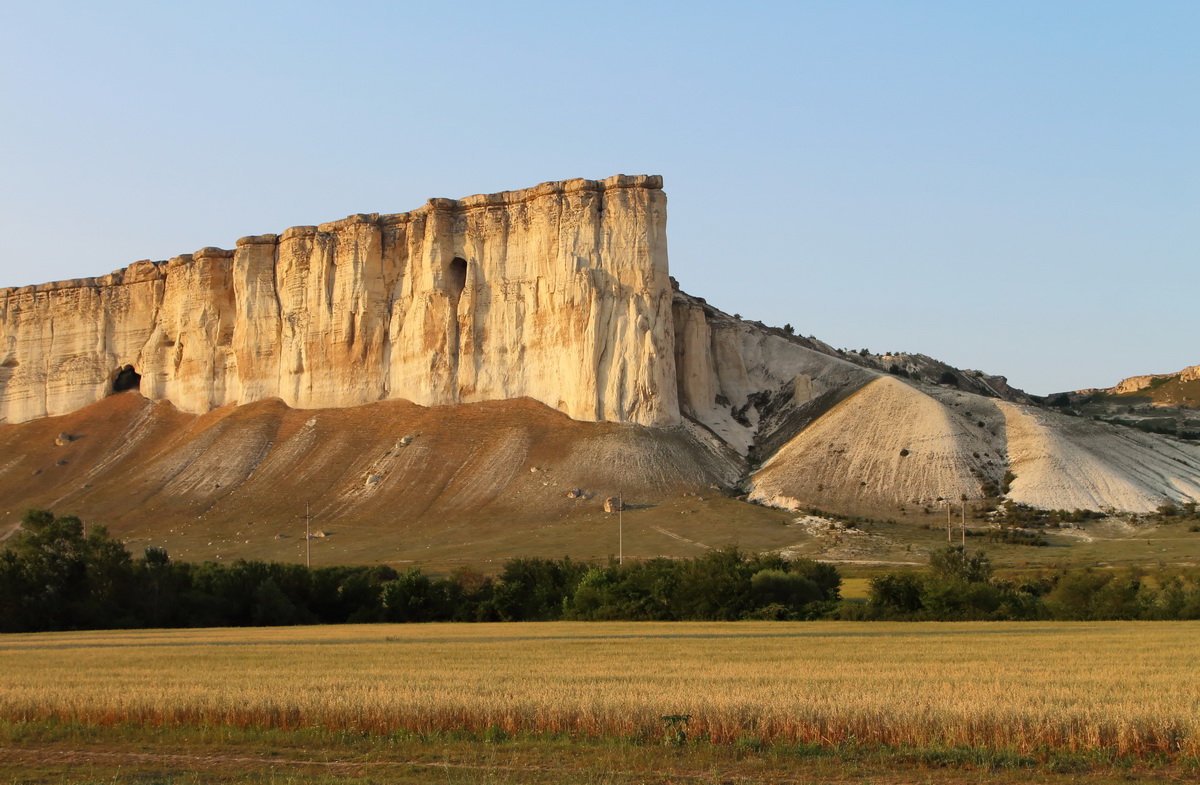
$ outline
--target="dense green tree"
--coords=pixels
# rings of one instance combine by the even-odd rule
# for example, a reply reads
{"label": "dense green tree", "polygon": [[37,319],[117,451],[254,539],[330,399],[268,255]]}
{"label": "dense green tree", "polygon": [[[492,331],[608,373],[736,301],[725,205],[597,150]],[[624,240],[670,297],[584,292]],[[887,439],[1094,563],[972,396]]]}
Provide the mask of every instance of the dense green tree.
{"label": "dense green tree", "polygon": [[933,551],[930,555],[929,572],[934,580],[960,581],[966,583],[981,583],[989,581],[993,574],[993,568],[990,561],[983,552],[967,553],[963,546],[949,546]]}
{"label": "dense green tree", "polygon": [[751,573],[742,554],[735,545],[712,550],[700,557],[680,564],[680,581],[672,603],[673,616],[678,619],[711,620],[736,620],[753,607],[750,582]]}
{"label": "dense green tree", "polygon": [[425,622],[443,619],[448,616],[447,610],[446,593],[443,580],[435,582],[416,568],[412,568],[383,586],[381,598],[383,620],[390,622]]}
{"label": "dense green tree", "polygon": [[510,559],[506,562],[492,600],[496,610],[502,620],[549,620],[561,617],[565,599],[573,595],[576,586],[588,569],[588,565],[565,558],[561,560],[530,557]]}
{"label": "dense green tree", "polygon": [[923,609],[922,597],[924,586],[923,576],[913,571],[887,573],[873,577],[869,584],[869,602],[871,607],[878,610],[880,615],[886,617],[915,613]]}
{"label": "dense green tree", "polygon": [[280,588],[273,578],[268,577],[255,588],[252,621],[253,626],[275,626],[294,625],[300,623],[301,614],[295,605]]}
{"label": "dense green tree", "polygon": [[54,516],[49,510],[33,509],[24,514],[21,526],[6,550],[7,554],[0,569],[4,605],[0,610],[13,627],[32,630],[73,629],[121,625],[126,622],[123,611],[129,604],[133,589],[129,555],[120,543],[110,537],[104,527],[94,526],[85,534],[82,521],[76,516]]}

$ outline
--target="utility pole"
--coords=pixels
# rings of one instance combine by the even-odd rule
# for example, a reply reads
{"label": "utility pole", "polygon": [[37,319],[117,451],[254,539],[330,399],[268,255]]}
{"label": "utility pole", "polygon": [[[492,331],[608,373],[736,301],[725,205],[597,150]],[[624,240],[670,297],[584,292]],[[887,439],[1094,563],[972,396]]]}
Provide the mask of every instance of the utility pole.
{"label": "utility pole", "polygon": [[304,518],[306,522],[306,567],[311,569],[311,519],[312,519],[310,502],[306,500],[306,512],[304,516],[294,516]]}
{"label": "utility pole", "polygon": [[947,540],[948,544],[952,543],[951,505],[952,503],[948,498],[946,510],[947,516]]}
{"label": "utility pole", "polygon": [[965,508],[966,500],[963,500],[961,504],[961,517],[962,539],[962,543],[964,550],[964,557],[965,555],[966,537]]}
{"label": "utility pole", "polygon": [[619,565],[623,565],[623,494],[619,494],[618,512],[619,518]]}

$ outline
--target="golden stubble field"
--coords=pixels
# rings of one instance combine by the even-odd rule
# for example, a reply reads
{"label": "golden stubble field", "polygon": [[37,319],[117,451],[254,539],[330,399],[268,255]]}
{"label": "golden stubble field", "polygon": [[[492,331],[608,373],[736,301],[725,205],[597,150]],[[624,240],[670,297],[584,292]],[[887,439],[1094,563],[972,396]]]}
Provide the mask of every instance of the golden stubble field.
{"label": "golden stubble field", "polygon": [[[161,726],[313,727],[383,734],[400,731],[557,734],[654,740],[682,726],[691,739],[864,745],[963,746],[1024,751],[1046,749],[1192,757],[1200,755],[1200,623],[761,623],[582,623],[368,626],[37,634],[0,637],[0,719],[19,722],[56,719],[94,725],[133,723]],[[666,715],[691,715],[670,729]]]}

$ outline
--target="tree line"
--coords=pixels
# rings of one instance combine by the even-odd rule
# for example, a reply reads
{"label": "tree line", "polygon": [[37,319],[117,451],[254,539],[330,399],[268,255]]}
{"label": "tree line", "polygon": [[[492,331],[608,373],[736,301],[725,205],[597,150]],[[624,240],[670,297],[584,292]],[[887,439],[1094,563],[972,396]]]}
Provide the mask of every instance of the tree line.
{"label": "tree line", "polygon": [[497,577],[462,568],[445,577],[430,576],[415,568],[400,572],[387,565],[308,568],[300,564],[247,561],[191,563],[172,560],[164,549],[152,546],[136,559],[100,525],[86,531],[78,516],[55,516],[48,510],[30,510],[0,556],[0,632],[86,629],[453,621],[463,622],[580,619],[669,620],[732,620],[748,618],[817,618],[831,614],[837,606],[841,578],[835,567],[806,560],[790,561],[774,554],[748,555],[731,546],[690,561],[655,559],[627,564],[598,565],[566,559],[516,558],[508,560]]}
{"label": "tree line", "polygon": [[1153,575],[1142,569],[1107,570],[1088,568],[1062,569],[1015,579],[998,579],[988,558],[981,552],[970,553],[961,546],[952,546],[933,552],[926,570],[891,572],[871,578],[868,603],[856,607],[842,606],[840,618],[875,620],[1167,620],[1200,619],[1200,570],[1158,571]]}
{"label": "tree line", "polygon": [[1059,570],[1017,580],[998,579],[987,556],[955,546],[933,552],[928,569],[887,573],[871,579],[867,603],[841,600],[841,577],[835,566],[806,559],[790,560],[773,553],[750,555],[730,546],[687,561],[659,558],[621,564],[527,557],[509,559],[498,575],[489,576],[464,568],[440,578],[414,568],[400,572],[387,565],[308,568],[298,564],[239,560],[227,563],[173,561],[163,548],[151,547],[136,559],[100,525],[85,531],[80,518],[31,509],[0,555],[0,632],[155,627],[252,626],[383,622],[593,620],[850,620],[1200,619],[1200,569],[1148,576],[1140,570]]}

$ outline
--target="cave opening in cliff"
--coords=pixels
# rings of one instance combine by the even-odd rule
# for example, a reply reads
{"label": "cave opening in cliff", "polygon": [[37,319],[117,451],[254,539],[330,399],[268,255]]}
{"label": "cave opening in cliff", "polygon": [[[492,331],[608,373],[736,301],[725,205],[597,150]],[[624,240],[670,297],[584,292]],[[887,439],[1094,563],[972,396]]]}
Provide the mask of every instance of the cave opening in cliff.
{"label": "cave opening in cliff", "polygon": [[126,364],[117,374],[113,382],[113,394],[131,390],[140,390],[141,375],[136,372],[132,366]]}
{"label": "cave opening in cliff", "polygon": [[467,271],[467,262],[460,257],[456,257],[450,262],[448,270],[449,293],[453,302],[457,303],[465,287]]}

